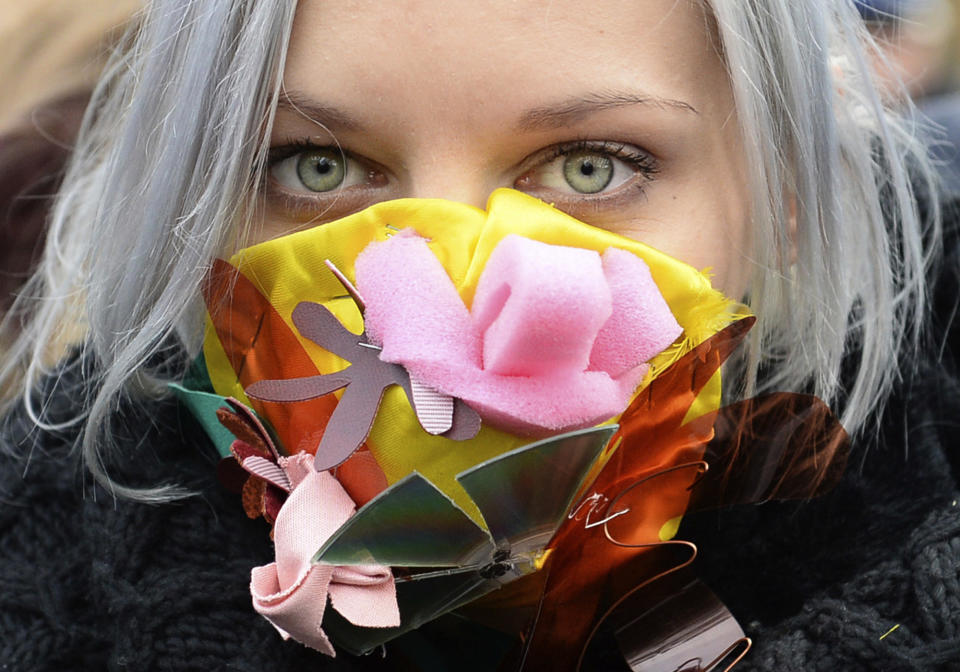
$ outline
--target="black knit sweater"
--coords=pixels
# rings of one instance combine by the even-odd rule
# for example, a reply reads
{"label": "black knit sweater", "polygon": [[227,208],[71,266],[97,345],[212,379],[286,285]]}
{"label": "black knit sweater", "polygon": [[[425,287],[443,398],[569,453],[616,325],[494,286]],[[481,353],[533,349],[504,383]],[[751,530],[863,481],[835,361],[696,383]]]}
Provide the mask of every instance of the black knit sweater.
{"label": "black knit sweater", "polygon": [[[0,457],[0,670],[300,670],[389,669],[397,657],[338,658],[333,661],[280,637],[252,608],[248,589],[250,568],[272,561],[272,549],[263,520],[247,520],[237,496],[222,490],[214,476],[218,456],[188,414],[171,401],[118,415],[116,433],[129,460],[110,466],[118,481],[143,485],[172,482],[192,487],[200,495],[175,504],[149,505],[115,498],[89,481],[72,452],[73,434],[37,431],[19,413],[9,419],[1,437],[23,457]],[[678,534],[699,544],[698,572],[735,614],[756,645],[737,670],[845,670],[960,670],[960,509],[957,474],[960,457],[960,385],[948,356],[956,344],[947,344],[943,361],[932,358],[904,383],[887,409],[880,437],[856,447],[841,487],[815,502],[737,508],[687,519]],[[67,417],[77,409],[68,378],[48,394],[52,417]],[[960,264],[951,258],[939,313],[949,315],[958,295],[953,277]]]}
{"label": "black knit sweater", "polygon": [[[202,494],[177,504],[149,505],[116,499],[85,481],[75,458],[68,456],[72,435],[37,432],[21,419],[12,420],[5,437],[27,448],[22,459],[3,459],[0,477],[0,670],[290,670],[379,668],[379,661],[329,660],[279,636],[251,607],[248,587],[250,567],[272,560],[265,523],[246,519],[237,497],[224,491],[214,479],[216,456],[202,433],[176,404],[157,404],[152,418],[130,413],[119,430],[137,459],[113,468],[117,479],[145,483],[165,480],[191,485]],[[841,487],[826,497],[803,504],[770,504],[701,515],[684,523],[680,535],[700,545],[699,573],[738,617],[756,645],[738,670],[959,670],[960,661],[960,493],[947,455],[957,456],[960,383],[931,364],[889,409],[881,438],[869,449],[856,452]],[[67,410],[70,395],[54,393]]]}

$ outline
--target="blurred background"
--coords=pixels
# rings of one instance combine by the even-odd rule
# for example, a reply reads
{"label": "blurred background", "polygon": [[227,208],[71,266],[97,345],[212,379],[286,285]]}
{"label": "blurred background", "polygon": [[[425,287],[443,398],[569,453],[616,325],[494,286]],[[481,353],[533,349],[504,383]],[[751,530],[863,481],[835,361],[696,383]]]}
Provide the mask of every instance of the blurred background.
{"label": "blurred background", "polygon": [[870,32],[880,45],[882,57],[875,59],[874,66],[881,78],[890,87],[902,80],[923,116],[931,122],[932,151],[940,163],[945,188],[960,194],[960,74],[960,0],[855,0]]}
{"label": "blurred background", "polygon": [[0,97],[0,315],[9,308],[14,295],[27,277],[42,246],[45,219],[81,122],[88,99],[110,51],[117,45],[141,0],[0,0],[0,81],[3,93]]}

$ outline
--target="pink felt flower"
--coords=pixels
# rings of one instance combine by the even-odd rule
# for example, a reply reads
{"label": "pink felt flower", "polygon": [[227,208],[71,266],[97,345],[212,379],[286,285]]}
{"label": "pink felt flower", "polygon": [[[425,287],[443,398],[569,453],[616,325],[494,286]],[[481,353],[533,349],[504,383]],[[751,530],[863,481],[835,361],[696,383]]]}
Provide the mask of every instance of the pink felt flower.
{"label": "pink felt flower", "polygon": [[366,303],[365,328],[370,341],[382,347],[381,360],[405,366],[413,380],[467,403],[479,412],[485,422],[518,434],[536,436],[594,425],[622,412],[647,370],[646,361],[670,345],[682,332],[656,286],[644,261],[629,252],[609,247],[602,256],[593,250],[551,245],[514,235],[506,236],[491,254],[477,285],[471,309],[467,309],[443,267],[422,238],[409,228],[385,241],[369,245],[356,260],[356,284]]}

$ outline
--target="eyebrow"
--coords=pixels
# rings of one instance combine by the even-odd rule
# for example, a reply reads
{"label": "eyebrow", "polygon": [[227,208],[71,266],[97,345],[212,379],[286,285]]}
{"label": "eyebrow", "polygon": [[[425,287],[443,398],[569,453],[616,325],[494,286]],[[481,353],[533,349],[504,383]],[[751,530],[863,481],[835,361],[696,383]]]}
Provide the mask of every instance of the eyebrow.
{"label": "eyebrow", "polygon": [[[594,92],[563,100],[558,103],[531,108],[522,113],[515,127],[517,131],[531,131],[561,127],[573,124],[592,114],[608,109],[637,105],[643,105],[659,108],[671,108],[698,115],[699,111],[687,102],[635,92]],[[278,109],[284,109],[299,115],[330,130],[336,129],[355,131],[362,130],[362,124],[347,112],[322,103],[296,92],[282,91],[278,101]]]}
{"label": "eyebrow", "polygon": [[643,105],[659,108],[671,108],[699,115],[698,110],[688,103],[680,100],[665,98],[637,92],[623,92],[607,91],[590,93],[565,100],[558,103],[533,108],[523,113],[515,128],[520,131],[529,131],[561,127],[575,123],[587,116],[606,109],[638,105]]}
{"label": "eyebrow", "polygon": [[349,114],[337,108],[323,104],[296,92],[282,91],[278,100],[278,109],[287,110],[323,127],[331,130],[335,129],[356,131],[362,129],[362,124]]}

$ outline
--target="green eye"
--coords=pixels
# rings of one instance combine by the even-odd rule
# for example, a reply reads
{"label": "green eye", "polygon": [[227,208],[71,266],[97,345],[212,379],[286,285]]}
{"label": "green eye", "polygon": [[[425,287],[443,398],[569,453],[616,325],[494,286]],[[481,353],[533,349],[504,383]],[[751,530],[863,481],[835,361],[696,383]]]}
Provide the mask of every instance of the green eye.
{"label": "green eye", "polygon": [[326,192],[340,187],[344,182],[346,175],[346,165],[340,152],[333,148],[324,148],[316,150],[303,152],[297,161],[296,169],[298,177],[305,187],[314,192]]}
{"label": "green eye", "polygon": [[582,151],[570,154],[565,159],[562,167],[564,179],[571,188],[580,193],[590,194],[600,192],[610,184],[614,174],[614,166],[610,157],[591,151]]}

